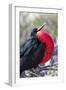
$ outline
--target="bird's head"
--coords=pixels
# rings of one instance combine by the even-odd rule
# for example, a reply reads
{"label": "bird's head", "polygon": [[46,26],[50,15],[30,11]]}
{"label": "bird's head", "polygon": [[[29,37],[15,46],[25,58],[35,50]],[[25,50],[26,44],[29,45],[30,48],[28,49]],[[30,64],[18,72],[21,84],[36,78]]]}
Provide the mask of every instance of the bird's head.
{"label": "bird's head", "polygon": [[46,24],[44,23],[41,27],[37,28],[34,28],[31,33],[31,36],[35,36],[37,33],[37,32],[41,31]]}

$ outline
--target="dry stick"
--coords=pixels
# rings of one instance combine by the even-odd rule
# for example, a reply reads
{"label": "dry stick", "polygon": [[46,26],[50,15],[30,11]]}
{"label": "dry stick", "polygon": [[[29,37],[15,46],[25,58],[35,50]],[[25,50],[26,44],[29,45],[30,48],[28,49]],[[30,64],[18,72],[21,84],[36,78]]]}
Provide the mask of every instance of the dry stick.
{"label": "dry stick", "polygon": [[34,72],[30,71],[30,74],[35,75],[33,76],[39,77],[41,75],[39,75]]}
{"label": "dry stick", "polygon": [[39,71],[44,70],[59,70],[57,69],[52,67],[57,65],[58,67],[58,64],[54,64],[52,65],[44,66],[43,68],[39,67],[41,70]]}
{"label": "dry stick", "polygon": [[[54,64],[52,65],[48,65],[43,67],[43,68],[52,67],[57,65],[58,67],[58,64]],[[39,67],[41,68],[40,65]]]}

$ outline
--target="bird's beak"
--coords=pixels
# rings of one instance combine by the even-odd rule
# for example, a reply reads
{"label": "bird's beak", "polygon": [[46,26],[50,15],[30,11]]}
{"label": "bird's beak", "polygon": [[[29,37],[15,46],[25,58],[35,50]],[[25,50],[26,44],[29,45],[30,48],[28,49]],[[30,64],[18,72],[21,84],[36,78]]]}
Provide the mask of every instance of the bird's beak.
{"label": "bird's beak", "polygon": [[37,32],[41,30],[46,24],[45,22],[41,27],[38,28]]}

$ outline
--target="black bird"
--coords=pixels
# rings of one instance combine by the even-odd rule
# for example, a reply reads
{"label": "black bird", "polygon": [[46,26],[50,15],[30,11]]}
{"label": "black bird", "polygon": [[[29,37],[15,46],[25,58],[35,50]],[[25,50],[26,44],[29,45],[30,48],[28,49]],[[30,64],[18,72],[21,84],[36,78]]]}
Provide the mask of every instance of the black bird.
{"label": "black bird", "polygon": [[20,45],[20,75],[21,75],[23,71],[33,68],[36,68],[41,61],[44,56],[45,52],[45,47],[47,46],[44,46],[44,44],[40,42],[36,36],[36,33],[44,27],[44,24],[40,29],[34,28],[31,33],[31,38],[24,43],[25,44]]}

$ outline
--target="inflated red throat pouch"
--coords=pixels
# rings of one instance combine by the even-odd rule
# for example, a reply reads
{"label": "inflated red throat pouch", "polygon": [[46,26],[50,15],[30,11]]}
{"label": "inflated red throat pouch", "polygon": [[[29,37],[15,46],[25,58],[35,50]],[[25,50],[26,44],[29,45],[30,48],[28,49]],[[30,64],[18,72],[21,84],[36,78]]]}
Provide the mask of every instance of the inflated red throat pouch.
{"label": "inflated red throat pouch", "polygon": [[41,64],[45,64],[48,60],[49,61],[52,56],[54,49],[54,42],[52,38],[49,34],[48,32],[42,31],[38,31],[36,35],[40,42],[45,44],[43,45],[45,46],[46,44],[45,54],[41,62]]}

